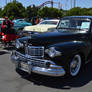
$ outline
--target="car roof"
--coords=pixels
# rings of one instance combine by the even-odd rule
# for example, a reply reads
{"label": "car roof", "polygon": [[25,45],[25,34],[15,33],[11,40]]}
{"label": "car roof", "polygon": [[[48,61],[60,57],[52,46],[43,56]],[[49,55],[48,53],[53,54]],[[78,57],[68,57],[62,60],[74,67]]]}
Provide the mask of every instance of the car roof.
{"label": "car roof", "polygon": [[47,21],[48,22],[52,21],[53,22],[57,22],[57,26],[59,22],[59,19],[50,19],[48,20],[43,20],[43,21],[38,24],[40,24]]}
{"label": "car roof", "polygon": [[88,19],[92,19],[92,16],[67,16],[63,18],[83,18]]}

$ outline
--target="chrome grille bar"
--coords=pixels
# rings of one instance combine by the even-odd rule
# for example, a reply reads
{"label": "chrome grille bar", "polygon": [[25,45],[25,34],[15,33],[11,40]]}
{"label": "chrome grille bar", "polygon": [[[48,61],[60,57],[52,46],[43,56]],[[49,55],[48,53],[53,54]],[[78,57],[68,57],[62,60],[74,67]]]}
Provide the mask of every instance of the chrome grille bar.
{"label": "chrome grille bar", "polygon": [[44,57],[44,47],[40,46],[28,46],[28,55],[30,55],[32,57],[40,57],[38,58],[43,57]]}

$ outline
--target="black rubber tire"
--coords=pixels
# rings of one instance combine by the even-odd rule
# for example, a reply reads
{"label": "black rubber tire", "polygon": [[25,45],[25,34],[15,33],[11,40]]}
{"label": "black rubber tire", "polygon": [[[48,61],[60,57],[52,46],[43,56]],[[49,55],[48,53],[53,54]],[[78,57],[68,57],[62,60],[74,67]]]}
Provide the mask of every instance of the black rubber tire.
{"label": "black rubber tire", "polygon": [[[72,56],[72,59],[71,57],[67,63],[66,68],[66,75],[69,77],[75,77],[79,75],[83,67],[83,65],[82,58],[80,54],[76,54]],[[79,67],[78,71],[74,74],[71,73],[71,66],[70,68],[72,61],[73,63],[74,58],[78,57],[76,58],[80,60],[81,61],[77,61],[81,63],[82,64],[79,64],[78,68]]]}

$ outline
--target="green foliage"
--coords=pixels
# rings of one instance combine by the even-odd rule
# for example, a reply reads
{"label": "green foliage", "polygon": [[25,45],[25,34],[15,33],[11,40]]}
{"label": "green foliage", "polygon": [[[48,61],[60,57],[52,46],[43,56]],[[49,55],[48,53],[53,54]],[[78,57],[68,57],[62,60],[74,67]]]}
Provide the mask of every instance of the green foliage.
{"label": "green foliage", "polygon": [[62,17],[63,13],[62,14],[62,10],[59,10],[55,8],[43,7],[45,8],[43,8],[38,11],[38,15],[44,18],[44,17],[55,18]]}
{"label": "green foliage", "polygon": [[81,8],[80,16],[81,15],[90,15],[88,13],[88,9],[86,8]]}
{"label": "green foliage", "polygon": [[31,6],[28,6],[26,10],[27,17],[30,18],[28,17],[32,16],[32,10]]}
{"label": "green foliage", "polygon": [[85,8],[75,7],[77,8],[73,8],[71,9],[66,12],[66,16],[77,16],[88,15],[92,15],[92,8]]}
{"label": "green foliage", "polygon": [[92,8],[90,8],[86,11],[88,11],[88,15],[92,16]]}
{"label": "green foliage", "polygon": [[81,8],[79,7],[75,8],[73,8],[66,12],[66,16],[71,16],[82,15],[80,14],[81,12]]}
{"label": "green foliage", "polygon": [[34,5],[32,6],[34,7],[29,6],[27,7],[26,12],[28,18],[33,17],[38,15],[38,12],[39,8]]}
{"label": "green foliage", "polygon": [[21,3],[17,2],[11,2],[13,3],[8,3],[5,7],[2,13],[2,16],[8,16],[9,17],[14,16],[15,18],[20,17],[18,18],[23,17],[25,17],[26,13],[25,15],[25,9]]}
{"label": "green foliage", "polygon": [[34,7],[28,6],[26,9],[21,3],[17,2],[13,1],[14,2],[9,3],[5,6],[3,10],[0,8],[0,17],[8,16],[8,17],[12,19],[15,18],[24,18],[25,17],[30,18],[38,15],[43,18],[47,17],[50,18],[56,18],[66,16],[74,16],[87,15],[91,15],[92,17],[92,8],[82,8],[78,7],[74,8],[71,9],[66,11],[66,10],[59,9],[61,10],[59,10],[56,8],[42,7],[44,8],[40,9],[34,5],[32,6]]}
{"label": "green foliage", "polygon": [[2,9],[0,7],[0,17],[2,17]]}

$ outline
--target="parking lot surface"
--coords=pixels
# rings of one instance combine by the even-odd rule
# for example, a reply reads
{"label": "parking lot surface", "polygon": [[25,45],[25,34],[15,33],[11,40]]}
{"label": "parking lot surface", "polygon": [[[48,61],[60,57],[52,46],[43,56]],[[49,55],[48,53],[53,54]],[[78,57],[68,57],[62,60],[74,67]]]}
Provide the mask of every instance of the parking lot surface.
{"label": "parking lot surface", "polygon": [[10,50],[6,50],[0,49],[0,92],[92,92],[92,71],[91,73],[92,69],[92,63],[87,64],[83,72],[78,76],[74,78],[61,77],[61,79],[59,76],[59,78],[43,76],[41,75],[33,74],[29,76],[25,73],[21,72],[16,72],[14,64],[11,62],[10,57],[10,52],[11,52]]}

